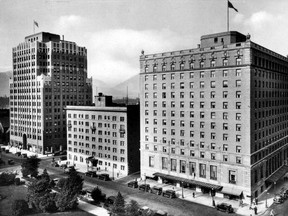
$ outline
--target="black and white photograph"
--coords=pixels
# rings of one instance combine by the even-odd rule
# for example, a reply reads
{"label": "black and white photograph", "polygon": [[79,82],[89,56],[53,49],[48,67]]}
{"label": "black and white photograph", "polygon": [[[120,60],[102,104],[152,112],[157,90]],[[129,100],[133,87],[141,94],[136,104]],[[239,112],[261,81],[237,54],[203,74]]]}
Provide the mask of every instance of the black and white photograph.
{"label": "black and white photograph", "polygon": [[0,111],[0,216],[164,216],[288,216],[288,0],[75,0],[0,0]]}

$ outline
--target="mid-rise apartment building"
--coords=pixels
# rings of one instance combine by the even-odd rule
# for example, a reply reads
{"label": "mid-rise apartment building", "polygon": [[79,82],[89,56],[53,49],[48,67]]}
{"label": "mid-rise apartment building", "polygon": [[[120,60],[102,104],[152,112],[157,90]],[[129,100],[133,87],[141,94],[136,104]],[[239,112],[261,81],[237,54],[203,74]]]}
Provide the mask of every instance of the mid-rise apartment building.
{"label": "mid-rise apartment building", "polygon": [[68,130],[67,135],[67,150],[68,160],[70,165],[75,165],[76,169],[81,172],[92,171],[109,174],[112,179],[125,176],[140,170],[140,154],[139,150],[140,146],[140,126],[139,122],[140,116],[139,105],[118,106],[112,103],[112,97],[99,94],[100,95],[95,97],[95,106],[67,106],[67,126]]}
{"label": "mid-rise apartment building", "polygon": [[10,83],[10,144],[39,153],[58,151],[62,149],[66,148],[66,114],[64,108],[67,105],[90,105],[92,98],[92,83],[90,79],[87,79],[87,51],[85,47],[78,46],[75,42],[65,41],[63,37],[62,41],[59,35],[43,32],[25,37],[25,41],[14,47],[12,52],[13,60],[13,77]]}
{"label": "mid-rise apartment building", "polygon": [[257,197],[286,172],[288,152],[288,131],[287,127],[288,113],[288,62],[287,58],[257,44],[251,41],[250,37],[233,31],[202,36],[198,48],[147,55],[143,51],[140,57],[140,85],[141,147],[141,176],[158,177],[159,181],[169,181],[174,183],[178,186],[185,185],[205,192],[216,191],[218,195],[228,195],[242,198]]}

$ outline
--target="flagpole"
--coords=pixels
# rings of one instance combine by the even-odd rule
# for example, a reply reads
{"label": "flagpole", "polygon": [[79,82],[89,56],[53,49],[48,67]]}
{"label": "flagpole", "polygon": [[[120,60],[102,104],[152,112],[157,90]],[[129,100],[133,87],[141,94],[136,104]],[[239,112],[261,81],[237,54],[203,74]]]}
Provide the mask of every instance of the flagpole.
{"label": "flagpole", "polygon": [[227,32],[229,32],[229,12],[228,1],[230,0],[227,0],[227,6],[226,4],[227,8]]}
{"label": "flagpole", "polygon": [[35,34],[35,21],[33,19],[33,34]]}

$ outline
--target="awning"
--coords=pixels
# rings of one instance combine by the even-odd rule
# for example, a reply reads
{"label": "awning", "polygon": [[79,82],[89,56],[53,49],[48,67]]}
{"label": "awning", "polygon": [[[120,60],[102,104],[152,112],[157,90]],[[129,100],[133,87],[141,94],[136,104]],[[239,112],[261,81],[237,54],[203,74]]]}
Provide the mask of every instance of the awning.
{"label": "awning", "polygon": [[236,187],[223,187],[223,189],[219,192],[221,193],[230,195],[239,196],[239,197],[242,196],[243,198],[243,190],[241,190]]}
{"label": "awning", "polygon": [[266,181],[274,183],[276,182],[287,173],[288,169],[288,166],[286,165],[284,165],[279,169],[272,175],[268,178],[267,177]]}
{"label": "awning", "polygon": [[187,179],[180,177],[169,175],[160,173],[156,172],[158,173],[154,173],[153,175],[159,177],[170,180],[179,181],[177,182],[182,182],[195,185],[200,187],[204,187],[210,189],[212,189],[216,191],[220,190],[222,187],[222,186],[209,183],[193,180]]}
{"label": "awning", "polygon": [[93,156],[89,156],[91,157],[87,157],[86,160],[89,160],[91,161],[95,158]]}

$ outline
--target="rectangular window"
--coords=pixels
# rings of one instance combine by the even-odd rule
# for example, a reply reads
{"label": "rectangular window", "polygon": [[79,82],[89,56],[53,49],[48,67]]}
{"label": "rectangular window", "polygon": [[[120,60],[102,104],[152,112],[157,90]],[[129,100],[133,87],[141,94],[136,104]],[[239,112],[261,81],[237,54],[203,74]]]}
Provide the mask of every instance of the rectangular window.
{"label": "rectangular window", "polygon": [[205,86],[205,85],[204,81],[201,81],[200,84],[200,88],[204,88]]}
{"label": "rectangular window", "polygon": [[223,144],[223,151],[228,151],[228,144]]}
{"label": "rectangular window", "polygon": [[200,174],[199,172],[200,177],[205,178],[206,178],[206,164],[201,164],[200,162],[199,166],[199,170]]}
{"label": "rectangular window", "polygon": [[234,184],[236,184],[236,172],[232,170],[229,170],[229,183]]}
{"label": "rectangular window", "polygon": [[162,157],[162,168],[163,170],[167,170],[168,168],[168,158],[164,157]]}
{"label": "rectangular window", "polygon": [[171,159],[171,171],[175,171],[176,173],[177,167],[177,160],[175,159]]}
{"label": "rectangular window", "polygon": [[211,165],[210,166],[210,179],[213,180],[217,180],[217,166]]}
{"label": "rectangular window", "polygon": [[227,88],[228,86],[228,80],[224,80],[223,83],[223,88]]}
{"label": "rectangular window", "polygon": [[236,153],[241,153],[241,146],[236,146]]}
{"label": "rectangular window", "polygon": [[215,88],[216,86],[216,82],[215,81],[211,81],[210,86],[211,88]]}
{"label": "rectangular window", "polygon": [[189,162],[189,175],[193,176],[192,175],[195,177],[196,169],[196,163],[194,162]]}
{"label": "rectangular window", "polygon": [[227,77],[228,75],[228,71],[227,70],[223,70],[223,77]]}
{"label": "rectangular window", "polygon": [[241,80],[236,80],[236,87],[241,87]]}
{"label": "rectangular window", "polygon": [[149,167],[154,167],[154,156],[149,156]]}
{"label": "rectangular window", "polygon": [[180,173],[186,173],[186,161],[182,160],[180,160]]}
{"label": "rectangular window", "polygon": [[210,94],[210,98],[215,98],[216,92],[214,91],[213,90]]}

